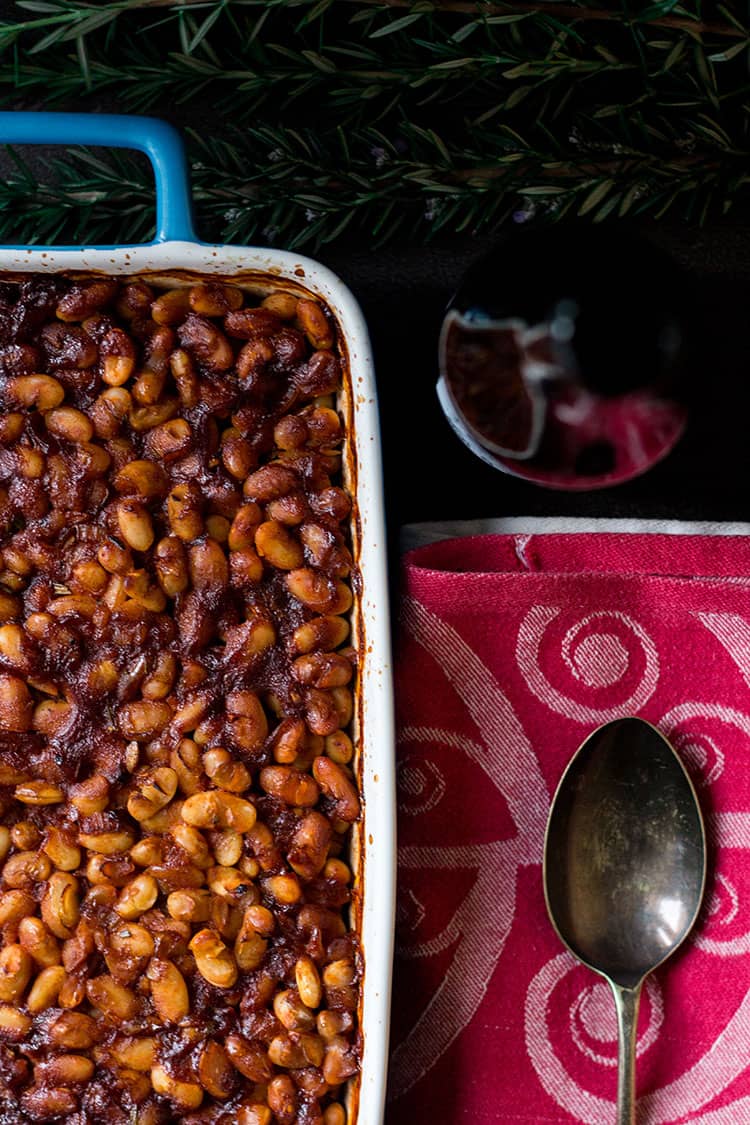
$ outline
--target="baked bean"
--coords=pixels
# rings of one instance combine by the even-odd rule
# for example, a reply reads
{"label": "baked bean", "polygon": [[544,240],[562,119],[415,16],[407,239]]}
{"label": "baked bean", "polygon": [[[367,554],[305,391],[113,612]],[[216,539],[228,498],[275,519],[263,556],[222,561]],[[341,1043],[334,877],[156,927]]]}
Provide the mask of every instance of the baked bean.
{"label": "baked bean", "polygon": [[340,653],[327,653],[315,652],[298,657],[292,664],[293,675],[300,683],[322,689],[341,687],[348,684],[352,677],[353,671],[350,661]]}
{"label": "baked bean", "polygon": [[[214,931],[207,929],[202,929],[190,940],[189,947],[194,956],[197,969],[207,982],[218,988],[231,988],[236,982],[238,974],[237,964],[232,953]],[[227,1039],[227,1048],[229,1051],[229,1043]]]}
{"label": "baked bean", "polygon": [[7,379],[5,391],[9,400],[27,408],[35,407],[42,412],[47,412],[59,406],[64,398],[64,390],[60,382],[52,376],[40,374],[34,374]]}
{"label": "baked bean", "polygon": [[13,889],[0,893],[0,926],[4,926],[9,923],[15,923],[32,914],[36,908],[36,902],[32,895],[26,891],[19,889]]}
{"label": "baked bean", "polygon": [[31,978],[33,970],[33,962],[31,956],[21,944],[11,944],[5,946],[0,952],[0,1002],[7,1003],[18,1003]]}
{"label": "baked bean", "polygon": [[122,494],[136,496],[143,500],[148,500],[164,495],[168,487],[166,474],[161,466],[152,461],[146,460],[136,460],[127,464],[118,472],[113,481],[115,489]]}
{"label": "baked bean", "polygon": [[157,1094],[167,1098],[181,1109],[186,1110],[196,1109],[201,1105],[203,1098],[203,1090],[198,1084],[180,1081],[174,1078],[162,1065],[158,1064],[152,1068],[150,1075],[152,1087]]}
{"label": "baked bean", "polygon": [[234,363],[234,354],[231,346],[222,332],[210,320],[191,312],[182,322],[178,330],[180,345],[195,356],[198,361],[215,372],[226,371]]}
{"label": "baked bean", "polygon": [[172,533],[180,539],[187,542],[194,540],[203,534],[204,526],[200,510],[202,505],[202,498],[198,487],[193,483],[177,484],[169,494],[167,505],[167,513]]}
{"label": "baked bean", "polygon": [[110,976],[105,974],[89,980],[86,986],[86,992],[91,1003],[100,1010],[106,1021],[118,1026],[125,1022],[134,1018],[138,1010],[138,1002],[134,994],[127,988],[121,985]]}
{"label": "baked bean", "polygon": [[19,943],[25,951],[40,967],[44,968],[61,964],[61,950],[58,942],[40,919],[33,917],[24,917],[19,923],[18,929]]}
{"label": "baked bean", "polygon": [[137,789],[129,798],[127,807],[130,815],[137,821],[144,821],[155,815],[171,801],[177,791],[178,777],[175,771],[170,767],[157,767],[140,773],[136,778]]}
{"label": "baked bean", "polygon": [[298,299],[291,294],[279,291],[268,296],[262,301],[262,307],[270,311],[283,320],[293,320],[297,312]]}
{"label": "baked bean", "polygon": [[155,566],[159,583],[165,594],[169,597],[175,597],[186,590],[189,584],[189,577],[187,555],[180,538],[172,535],[159,541],[155,550]]}
{"label": "baked bean", "polygon": [[231,1095],[235,1087],[235,1072],[229,1061],[226,1050],[214,1040],[209,1040],[206,1044],[201,1053],[198,1065],[198,1074],[202,1086],[210,1095],[223,1100]]}
{"label": "baked bean", "polygon": [[295,967],[295,978],[300,999],[310,1009],[319,1008],[322,998],[322,987],[319,973],[313,960],[305,954],[297,960]]}
{"label": "baked bean", "polygon": [[76,443],[90,443],[94,435],[94,428],[87,416],[80,411],[71,407],[58,407],[47,412],[45,416],[45,422],[48,429],[55,437]]}
{"label": "baked bean", "polygon": [[190,547],[188,552],[190,577],[193,585],[196,589],[221,590],[226,588],[229,582],[229,569],[227,559],[220,545],[209,536]]}
{"label": "baked bean", "polygon": [[271,1078],[273,1071],[265,1050],[260,1044],[252,1041],[239,1034],[232,1033],[227,1036],[225,1042],[226,1053],[233,1066],[245,1077],[253,1082],[266,1082]]}
{"label": "baked bean", "polygon": [[240,794],[250,786],[251,777],[243,763],[235,762],[226,750],[217,747],[207,752],[203,757],[203,767],[208,777],[220,788]]}
{"label": "baked bean", "polygon": [[341,765],[324,756],[319,756],[313,763],[313,774],[324,794],[334,802],[335,814],[341,821],[352,822],[358,818],[360,810],[360,804],[356,789],[353,782]]}
{"label": "baked bean", "polygon": [[195,366],[189,353],[183,349],[177,349],[170,355],[170,367],[183,408],[188,409],[197,405],[200,399],[200,390],[199,381],[195,371]]}
{"label": "baked bean", "polygon": [[258,554],[269,562],[271,566],[283,570],[292,571],[301,566],[304,559],[302,546],[284,525],[275,521],[268,521],[258,526],[255,536],[255,547]]}
{"label": "baked bean", "polygon": [[344,618],[331,615],[326,615],[312,619],[296,628],[293,635],[293,641],[296,652],[304,654],[319,650],[328,652],[339,647],[347,638],[349,634],[349,624]]}
{"label": "baked bean", "polygon": [[81,815],[87,817],[103,811],[109,806],[110,788],[108,780],[101,776],[96,776],[75,784],[69,791],[69,797],[72,803]]}
{"label": "baked bean", "polygon": [[[44,806],[62,803],[65,796],[63,791],[60,787],[48,782],[40,781],[30,781],[16,787],[14,794],[15,799],[24,804],[32,806]],[[66,712],[70,709],[68,704],[62,704]]]}
{"label": "baked bean", "polygon": [[132,402],[130,394],[124,387],[113,387],[103,392],[98,397],[91,408],[90,415],[96,436],[102,440],[115,439],[132,408]]}
{"label": "baked bean", "polygon": [[31,728],[34,704],[27,687],[23,680],[11,675],[0,674],[0,731],[23,733]]}
{"label": "baked bean", "polygon": [[301,818],[292,836],[287,857],[290,865],[301,878],[309,880],[319,874],[325,864],[332,837],[332,829],[329,820],[318,812],[311,810]]}
{"label": "baked bean", "polygon": [[299,487],[299,478],[296,472],[289,467],[275,461],[257,470],[248,477],[243,487],[243,494],[246,499],[262,503],[277,499],[293,491]]}
{"label": "baked bean", "polygon": [[303,299],[298,302],[296,312],[298,323],[307,336],[312,346],[317,350],[331,348],[334,340],[333,333],[323,310],[318,303],[307,299]]}
{"label": "baked bean", "polygon": [[128,546],[134,550],[145,551],[151,546],[154,540],[154,532],[151,517],[148,511],[137,501],[126,499],[119,502],[117,506],[117,516],[119,531]]}
{"label": "baked bean", "polygon": [[58,938],[66,939],[71,937],[80,918],[79,891],[78,879],[70,873],[57,871],[50,875],[41,903],[42,918],[49,930]]}
{"label": "baked bean", "polygon": [[155,1064],[158,1054],[158,1040],[150,1036],[137,1037],[123,1036],[115,1039],[110,1046],[110,1051],[113,1058],[120,1066],[140,1072],[149,1072]]}
{"label": "baked bean", "polygon": [[199,828],[215,828],[232,829],[242,834],[252,828],[256,819],[255,807],[248,801],[227,792],[215,790],[197,793],[187,799],[182,808],[182,817],[188,825]]}
{"label": "baked bean", "polygon": [[184,977],[177,967],[171,961],[154,958],[150,961],[146,975],[151,985],[151,999],[161,1020],[166,1023],[177,1023],[189,1014],[190,1008],[188,992]]}
{"label": "baked bean", "polygon": [[207,282],[192,287],[189,291],[189,307],[195,312],[203,316],[223,316],[228,312],[241,308],[243,301],[243,291],[235,287],[215,282]]}
{"label": "baked bean", "polygon": [[310,731],[315,735],[324,736],[331,734],[342,726],[333,691],[311,688],[306,690],[305,699],[305,720]]}
{"label": "baked bean", "polygon": [[27,996],[26,1006],[30,1014],[35,1015],[57,1005],[60,994],[65,978],[65,970],[61,965],[55,964],[45,968],[37,975]]}
{"label": "baked bean", "polygon": [[182,888],[170,893],[167,899],[167,909],[171,917],[183,921],[194,923],[208,922],[210,916],[211,896],[208,890],[201,888]]}
{"label": "baked bean", "polygon": [[320,792],[317,784],[310,775],[297,770],[291,767],[278,765],[265,767],[261,772],[259,778],[260,784],[264,791],[289,805],[300,806],[310,806],[316,803]]}
{"label": "baked bean", "polygon": [[66,322],[80,321],[101,310],[113,301],[118,290],[118,282],[112,278],[101,278],[91,283],[73,285],[62,297],[58,303],[56,313],[59,320]]}
{"label": "baked bean", "polygon": [[93,833],[79,833],[78,842],[81,846],[106,855],[114,855],[118,853],[127,851],[134,845],[135,837],[131,829],[124,829],[109,832]]}
{"label": "baked bean", "polygon": [[294,905],[302,899],[302,888],[296,875],[274,875],[264,880],[263,886],[266,893],[281,905]]}
{"label": "baked bean", "polygon": [[233,519],[230,527],[227,544],[231,551],[240,551],[254,548],[256,530],[262,521],[261,509],[258,504],[251,502],[240,507]]}
{"label": "baked bean", "polygon": [[248,339],[275,335],[282,327],[281,320],[277,313],[267,307],[257,308],[247,308],[228,312],[224,319],[224,326],[227,334],[235,338]]}
{"label": "baked bean", "polygon": [[177,325],[186,317],[190,310],[190,303],[189,296],[191,291],[187,288],[174,288],[163,293],[151,304],[151,318],[159,325]]}
{"label": "baked bean", "polygon": [[296,1119],[298,1106],[297,1092],[291,1078],[287,1075],[278,1075],[269,1083],[267,1093],[268,1104],[280,1125],[293,1125]]}
{"label": "baked bean", "polygon": [[152,875],[144,873],[136,877],[123,888],[114,909],[121,917],[127,920],[134,920],[150,909],[155,903],[158,896],[158,884]]}
{"label": "baked bean", "polygon": [[52,826],[47,829],[43,849],[57,869],[68,872],[74,871],[81,865],[81,849],[74,844],[72,832]]}
{"label": "baked bean", "polygon": [[5,863],[2,869],[2,878],[8,888],[13,889],[21,889],[32,886],[49,878],[52,870],[51,864],[46,854],[33,851],[21,851],[11,856]]}
{"label": "baked bean", "polygon": [[344,730],[337,730],[325,737],[325,754],[335,762],[340,765],[348,765],[351,761],[354,753],[352,742]]}
{"label": "baked bean", "polygon": [[137,355],[135,346],[128,334],[118,327],[113,327],[104,334],[99,344],[102,381],[113,387],[121,387],[131,376],[135,368]]}
{"label": "baked bean", "polygon": [[141,700],[122,706],[119,711],[117,719],[120,730],[126,738],[131,738],[137,741],[146,741],[152,738],[163,730],[172,718],[172,710],[167,703],[153,700]]}
{"label": "baked bean", "polygon": [[[226,700],[229,723],[229,733],[232,741],[243,750],[254,750],[260,748],[268,733],[268,723],[261,702],[255,693],[248,691],[230,693]],[[254,652],[263,651],[256,644],[252,647]],[[259,625],[258,630],[264,629]]]}
{"label": "baked bean", "polygon": [[[332,395],[341,378],[333,320],[319,301],[273,291],[256,308],[245,308],[242,289],[210,278],[164,293],[142,283],[104,280],[103,299],[93,299],[92,281],[45,281],[50,316],[58,305],[68,319],[39,327],[32,343],[7,347],[0,356],[7,409],[0,422],[6,470],[0,502],[0,733],[30,736],[30,753],[0,763],[0,875],[0,928],[0,1037],[25,1057],[13,1093],[24,1116],[75,1120],[106,1094],[145,1124],[232,1114],[241,1125],[291,1125],[302,1112],[316,1125],[343,1125],[342,1108],[328,1093],[356,1069],[357,946],[340,913],[351,897],[345,830],[360,813],[348,731],[354,703],[350,684],[359,653],[348,645],[352,558],[345,539],[350,500],[338,482],[343,424]],[[215,1039],[195,1023],[190,1000],[203,1007],[207,987],[217,1017]],[[160,1023],[182,1042],[179,1063],[161,1053]],[[23,1040],[33,1034],[43,1045],[27,1058]],[[52,753],[64,741],[72,756]]]}
{"label": "baked bean", "polygon": [[[129,416],[130,425],[135,432],[144,433],[162,426],[175,416],[180,401],[175,398],[169,398],[155,404],[141,406],[131,409]],[[154,450],[152,446],[148,443],[148,450],[153,456]]]}

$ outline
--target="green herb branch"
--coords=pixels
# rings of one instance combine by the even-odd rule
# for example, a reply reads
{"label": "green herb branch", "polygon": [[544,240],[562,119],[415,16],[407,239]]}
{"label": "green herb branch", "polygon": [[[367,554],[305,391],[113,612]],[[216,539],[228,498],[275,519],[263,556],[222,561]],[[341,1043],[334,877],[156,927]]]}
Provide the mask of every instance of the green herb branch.
{"label": "green herb branch", "polygon": [[[597,222],[609,217],[678,215],[696,223],[748,200],[749,27],[744,5],[660,2],[644,5],[463,0],[132,0],[99,3],[65,0],[19,0],[15,19],[0,21],[0,102],[13,106],[96,109],[109,97],[125,110],[165,115],[186,127],[200,232],[206,238],[310,248],[356,234],[376,244],[397,238],[422,242],[441,232],[491,232],[506,221],[584,215]],[[126,154],[74,150],[44,168],[26,163],[18,151],[0,187],[0,238],[6,241],[135,241],[151,232],[150,174],[143,162]]]}

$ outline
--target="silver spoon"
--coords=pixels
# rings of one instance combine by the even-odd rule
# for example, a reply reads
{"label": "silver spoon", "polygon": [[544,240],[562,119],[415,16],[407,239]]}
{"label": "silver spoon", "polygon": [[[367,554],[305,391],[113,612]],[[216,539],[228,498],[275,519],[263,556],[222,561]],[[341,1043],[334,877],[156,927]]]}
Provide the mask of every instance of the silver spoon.
{"label": "silver spoon", "polygon": [[642,980],[676,950],[695,923],[703,895],[706,871],[705,830],[695,791],[677,754],[655,727],[637,717],[618,719],[597,729],[585,740],[563,774],[552,803],[544,846],[543,882],[548,913],[559,936],[577,958],[608,981],[615,997],[619,1032],[617,1125],[633,1125],[635,1118],[635,1040]]}

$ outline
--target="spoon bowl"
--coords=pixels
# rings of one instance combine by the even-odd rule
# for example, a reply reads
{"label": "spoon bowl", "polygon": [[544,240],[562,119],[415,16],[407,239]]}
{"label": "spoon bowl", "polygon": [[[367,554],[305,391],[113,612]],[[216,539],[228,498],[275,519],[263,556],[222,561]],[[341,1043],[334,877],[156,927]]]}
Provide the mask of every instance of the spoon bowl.
{"label": "spoon bowl", "polygon": [[635,1028],[642,980],[678,948],[696,921],[704,892],[706,872],[705,830],[695,791],[677,753],[654,726],[632,716],[605,724],[586,739],[564,772],[552,803],[544,847],[543,880],[548,913],[560,938],[580,961],[610,981],[617,1007],[620,1038],[618,1096],[618,1125],[630,1125],[634,1120],[634,1076]]}

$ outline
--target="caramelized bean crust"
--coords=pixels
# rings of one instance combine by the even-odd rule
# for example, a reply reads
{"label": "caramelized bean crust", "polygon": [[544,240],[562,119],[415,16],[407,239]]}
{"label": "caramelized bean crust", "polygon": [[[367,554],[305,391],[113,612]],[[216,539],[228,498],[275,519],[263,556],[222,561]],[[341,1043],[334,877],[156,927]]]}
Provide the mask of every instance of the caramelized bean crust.
{"label": "caramelized bean crust", "polygon": [[351,503],[339,484],[343,426],[332,397],[342,378],[335,324],[321,304],[278,291],[264,298],[217,281],[161,291],[142,280],[76,280],[30,273],[0,284],[0,1123],[65,1122],[69,1125],[231,1125],[345,1125],[344,1083],[358,1071],[362,1044],[356,1018],[363,961],[356,935],[346,926],[351,890],[347,835],[361,811],[348,733],[357,663],[346,617],[352,602],[347,524]]}

